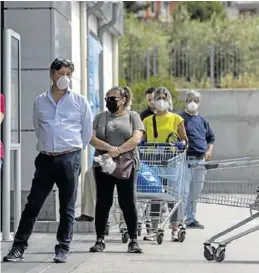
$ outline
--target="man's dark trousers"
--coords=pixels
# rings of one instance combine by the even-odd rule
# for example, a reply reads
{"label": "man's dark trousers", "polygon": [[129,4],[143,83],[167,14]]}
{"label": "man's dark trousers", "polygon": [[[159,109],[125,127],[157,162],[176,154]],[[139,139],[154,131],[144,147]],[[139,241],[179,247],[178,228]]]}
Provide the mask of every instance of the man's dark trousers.
{"label": "man's dark trousers", "polygon": [[79,150],[73,152],[56,156],[53,156],[40,153],[36,158],[34,163],[36,168],[28,200],[22,213],[18,229],[15,236],[13,245],[17,245],[25,249],[27,248],[29,239],[32,232],[35,221],[47,197],[51,191],[56,182],[59,191],[60,213],[60,221],[57,233],[57,239],[59,244],[55,247],[56,250],[60,248],[69,251],[69,246],[72,240],[75,211],[75,205],[77,194],[78,182],[78,178],[80,174],[81,160],[81,153]]}

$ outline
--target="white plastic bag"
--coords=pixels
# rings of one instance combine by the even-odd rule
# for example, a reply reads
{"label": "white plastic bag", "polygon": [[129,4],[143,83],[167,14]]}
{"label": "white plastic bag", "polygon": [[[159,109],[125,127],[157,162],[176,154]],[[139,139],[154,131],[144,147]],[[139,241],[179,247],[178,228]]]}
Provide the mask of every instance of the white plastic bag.
{"label": "white plastic bag", "polygon": [[96,162],[102,167],[102,171],[105,173],[112,174],[114,171],[116,167],[116,164],[111,157],[105,158],[104,160],[103,156],[99,155],[98,157],[94,157],[95,162]]}

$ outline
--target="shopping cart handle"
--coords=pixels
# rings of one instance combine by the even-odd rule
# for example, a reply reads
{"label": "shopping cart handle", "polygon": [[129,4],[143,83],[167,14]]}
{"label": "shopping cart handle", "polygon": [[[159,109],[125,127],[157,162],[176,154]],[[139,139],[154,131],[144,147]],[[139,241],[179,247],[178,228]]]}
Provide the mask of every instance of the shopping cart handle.
{"label": "shopping cart handle", "polygon": [[[145,142],[147,143],[141,143],[137,146],[140,148],[151,147],[155,148],[158,147],[175,147],[175,146],[171,144],[173,143],[149,143]],[[186,145],[183,150],[180,151],[184,151],[188,149],[188,145]]]}
{"label": "shopping cart handle", "polygon": [[138,146],[141,147],[171,147],[173,146],[169,143],[149,143],[145,142],[147,143],[142,143]]}

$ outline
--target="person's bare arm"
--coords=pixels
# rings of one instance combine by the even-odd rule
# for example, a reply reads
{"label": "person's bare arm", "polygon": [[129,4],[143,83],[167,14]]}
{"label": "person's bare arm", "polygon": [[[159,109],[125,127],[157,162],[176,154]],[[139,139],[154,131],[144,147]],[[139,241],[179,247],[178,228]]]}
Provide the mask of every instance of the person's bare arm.
{"label": "person's bare arm", "polygon": [[205,160],[210,160],[211,159],[214,146],[214,145],[215,144],[211,143],[209,144],[208,145],[208,149],[206,153],[205,154]]}
{"label": "person's bare arm", "polygon": [[3,122],[4,118],[4,113],[0,113],[0,124]]}
{"label": "person's bare arm", "polygon": [[125,153],[132,150],[138,146],[138,145],[141,141],[143,135],[143,131],[141,130],[134,130],[132,137],[126,142],[120,146],[119,145],[118,149],[120,153],[120,154]]}
{"label": "person's bare arm", "polygon": [[178,129],[178,134],[181,142],[185,143],[186,144],[188,143],[188,139],[186,133],[185,127],[184,125],[184,121],[183,121],[179,124]]}
{"label": "person's bare arm", "polygon": [[93,133],[92,138],[90,142],[91,145],[98,150],[105,151],[109,151],[112,147],[111,145],[106,142],[103,141],[96,137],[96,130],[93,130]]}

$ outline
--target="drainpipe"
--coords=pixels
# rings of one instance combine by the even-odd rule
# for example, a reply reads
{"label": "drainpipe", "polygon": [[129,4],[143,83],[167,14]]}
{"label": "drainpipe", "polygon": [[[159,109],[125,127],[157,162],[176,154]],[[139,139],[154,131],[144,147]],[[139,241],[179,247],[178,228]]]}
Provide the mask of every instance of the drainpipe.
{"label": "drainpipe", "polygon": [[96,10],[100,9],[104,2],[105,1],[98,1],[95,5],[87,9],[87,13],[88,17],[89,20],[89,16],[95,12]]}
{"label": "drainpipe", "polygon": [[[117,3],[112,3],[112,16],[111,20],[107,23],[101,26],[98,31],[98,36],[100,40],[102,47],[103,48],[103,38],[104,32],[108,30],[109,28],[113,27],[117,20],[117,11],[119,4]],[[100,106],[101,110],[104,110],[104,91],[105,93],[104,86],[104,69],[103,67],[104,65],[103,50],[102,50],[100,54],[99,60],[100,60],[99,64],[100,86],[100,98],[101,96],[100,102]]]}

